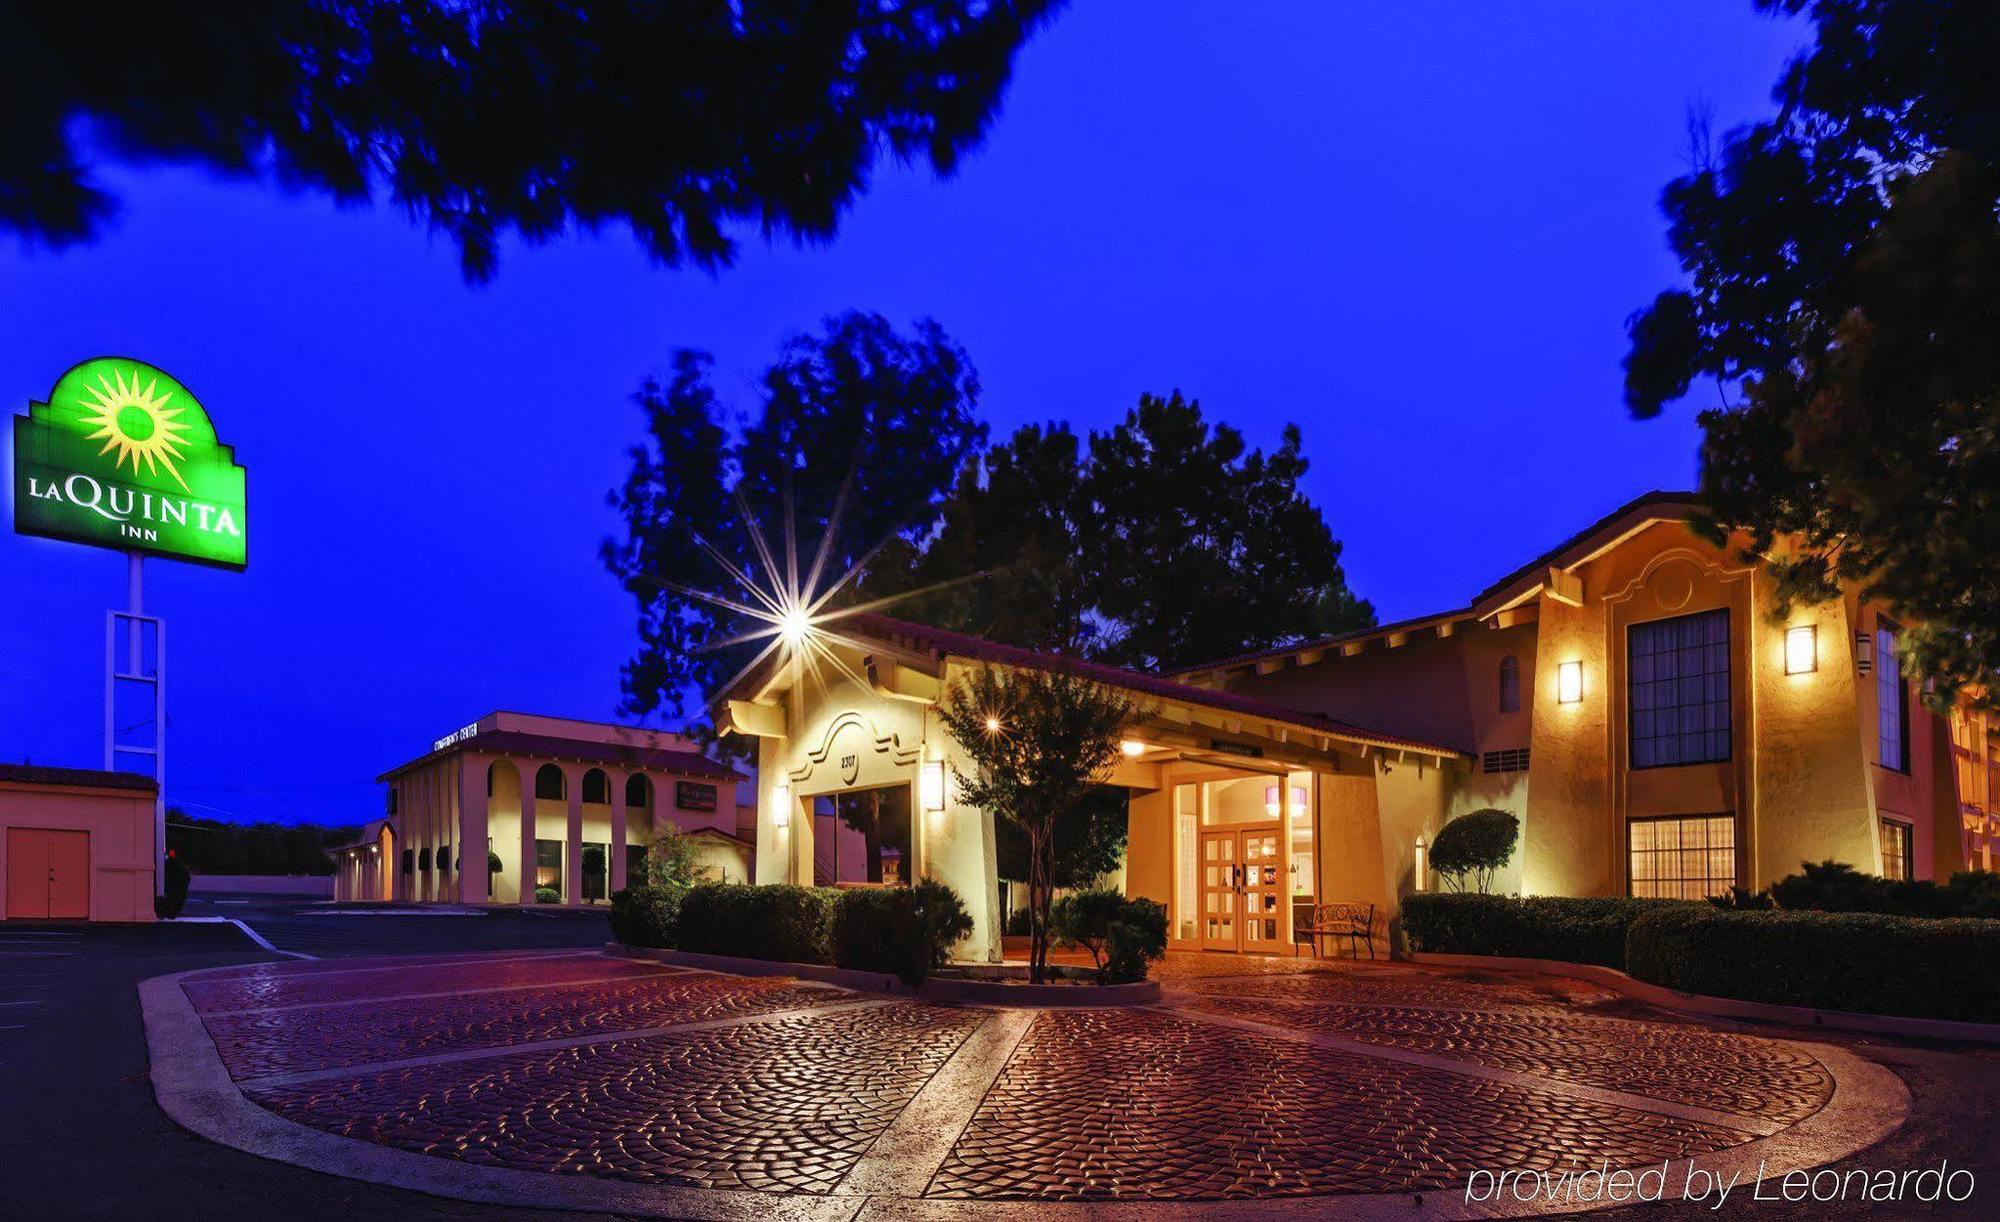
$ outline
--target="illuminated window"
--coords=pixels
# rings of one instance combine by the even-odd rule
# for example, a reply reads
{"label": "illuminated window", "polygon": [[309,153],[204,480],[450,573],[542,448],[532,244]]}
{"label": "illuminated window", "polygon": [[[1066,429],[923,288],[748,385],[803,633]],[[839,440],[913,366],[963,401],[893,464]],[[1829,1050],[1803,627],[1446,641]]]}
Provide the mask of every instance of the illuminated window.
{"label": "illuminated window", "polygon": [[1518,660],[1512,655],[1508,655],[1499,662],[1499,711],[1503,713],[1517,712],[1520,708],[1520,670]]}
{"label": "illuminated window", "polygon": [[535,843],[536,852],[535,889],[550,889],[559,893],[562,887],[564,845],[562,841],[538,839]]}
{"label": "illuminated window", "polygon": [[1896,627],[1885,621],[1878,621],[1876,673],[1878,705],[1878,762],[1883,767],[1906,773],[1910,770],[1909,747],[1909,712],[1908,687],[1903,678],[1900,659],[1896,651]]}
{"label": "illuminated window", "polygon": [[1722,610],[1633,625],[1628,632],[1631,766],[1636,769],[1729,760],[1731,753],[1731,715],[1728,611]]}
{"label": "illuminated window", "polygon": [[1735,820],[1731,815],[1647,818],[1629,820],[1629,893],[1638,897],[1694,899],[1725,893],[1736,883]]}
{"label": "illuminated window", "polygon": [[1180,855],[1177,901],[1178,915],[1178,938],[1191,939],[1195,936],[1195,914],[1198,908],[1197,889],[1197,853],[1198,837],[1197,814],[1197,787],[1193,784],[1180,784],[1175,787],[1174,796]]}
{"label": "illuminated window", "polygon": [[1913,846],[1913,824],[1885,816],[1879,819],[1880,838],[1884,877],[1891,880],[1908,880],[1912,878]]}

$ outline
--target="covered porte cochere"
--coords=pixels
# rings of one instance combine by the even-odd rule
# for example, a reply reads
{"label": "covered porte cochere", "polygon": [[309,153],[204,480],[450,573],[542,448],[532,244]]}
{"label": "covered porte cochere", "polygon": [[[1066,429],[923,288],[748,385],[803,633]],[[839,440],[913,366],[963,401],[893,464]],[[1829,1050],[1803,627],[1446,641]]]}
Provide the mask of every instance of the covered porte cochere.
{"label": "covered porte cochere", "polygon": [[757,882],[839,886],[895,885],[932,877],[958,890],[976,924],[959,956],[988,963],[1001,960],[1002,906],[993,815],[960,805],[950,771],[971,765],[943,729],[935,708],[954,684],[982,666],[1071,673],[1117,688],[1139,709],[1108,782],[1126,790],[1129,836],[1124,863],[1106,882],[1167,906],[1171,948],[1222,952],[1291,953],[1316,904],[1374,905],[1374,937],[1384,938],[1399,897],[1419,888],[1420,848],[1442,824],[1453,788],[1448,773],[1468,765],[1462,752],[1148,674],[1025,650],[866,613],[826,621],[808,642],[776,651],[719,693],[711,711],[719,730],[757,739]]}

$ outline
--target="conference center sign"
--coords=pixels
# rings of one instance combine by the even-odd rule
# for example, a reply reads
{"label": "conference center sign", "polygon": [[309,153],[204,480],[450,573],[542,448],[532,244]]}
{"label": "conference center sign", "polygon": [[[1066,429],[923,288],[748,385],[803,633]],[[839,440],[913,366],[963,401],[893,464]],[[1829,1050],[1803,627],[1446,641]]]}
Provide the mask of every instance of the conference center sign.
{"label": "conference center sign", "polygon": [[31,401],[29,415],[15,417],[13,497],[17,532],[237,569],[247,564],[247,524],[244,469],[234,462],[232,448],[219,442],[205,409],[185,386],[157,367],[126,357],[99,357],[74,366],[59,378],[45,402]]}

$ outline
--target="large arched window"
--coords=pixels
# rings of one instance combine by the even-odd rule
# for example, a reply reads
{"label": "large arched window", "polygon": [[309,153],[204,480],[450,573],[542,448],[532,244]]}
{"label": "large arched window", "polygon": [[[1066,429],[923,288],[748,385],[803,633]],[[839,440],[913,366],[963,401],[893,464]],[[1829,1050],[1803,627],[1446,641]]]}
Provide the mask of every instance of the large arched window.
{"label": "large arched window", "polygon": [[566,786],[564,774],[561,768],[553,764],[545,764],[538,770],[535,780],[535,798],[540,799],[560,800],[566,797]]}
{"label": "large arched window", "polygon": [[1499,662],[1499,711],[1503,713],[1517,712],[1520,708],[1520,678],[1519,665],[1515,656],[1507,655]]}
{"label": "large arched window", "polygon": [[586,772],[582,780],[582,791],[581,800],[585,803],[610,804],[610,786],[607,775],[600,769],[593,768]]}
{"label": "large arched window", "polygon": [[639,809],[649,808],[650,804],[651,786],[647,778],[642,774],[634,774],[627,778],[625,789],[625,800],[628,808]]}

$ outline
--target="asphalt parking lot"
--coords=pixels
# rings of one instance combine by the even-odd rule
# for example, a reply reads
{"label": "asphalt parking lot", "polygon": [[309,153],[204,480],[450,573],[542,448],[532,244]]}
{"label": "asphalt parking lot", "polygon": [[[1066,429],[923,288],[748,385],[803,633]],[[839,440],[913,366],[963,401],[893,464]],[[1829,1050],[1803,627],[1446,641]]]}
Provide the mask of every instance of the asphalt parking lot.
{"label": "asphalt parking lot", "polygon": [[[151,1088],[137,983],[148,977],[205,967],[286,959],[261,948],[230,923],[186,922],[140,926],[37,925],[9,922],[0,926],[0,1095],[9,1105],[0,1109],[0,1216],[24,1219],[325,1219],[329,1222],[413,1218],[529,1218],[578,1216],[479,1206],[324,1175],[218,1146],[177,1128],[158,1107]],[[232,905],[199,899],[189,905],[189,916],[227,915],[247,923],[275,946],[319,957],[601,944],[607,936],[602,916],[494,914],[483,917],[317,916],[304,905],[258,900]]]}

